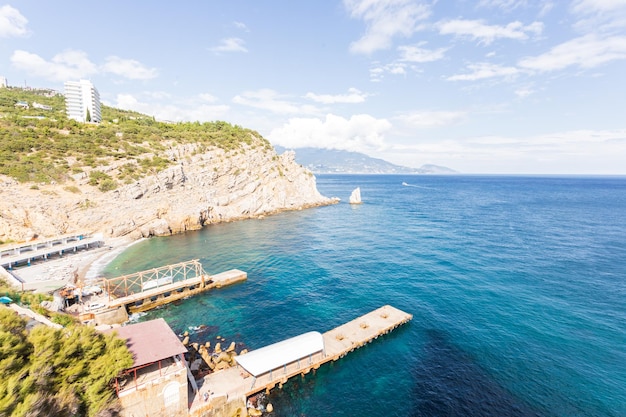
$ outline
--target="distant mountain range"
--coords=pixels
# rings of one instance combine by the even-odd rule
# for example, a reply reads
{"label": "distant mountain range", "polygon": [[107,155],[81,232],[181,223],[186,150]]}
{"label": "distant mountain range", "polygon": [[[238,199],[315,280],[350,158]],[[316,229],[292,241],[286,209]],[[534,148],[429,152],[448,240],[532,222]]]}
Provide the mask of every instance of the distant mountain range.
{"label": "distant mountain range", "polygon": [[458,173],[455,170],[445,167],[429,164],[422,165],[420,168],[411,168],[393,164],[382,159],[370,157],[362,153],[339,150],[332,150],[309,147],[290,149],[279,146],[275,146],[276,152],[280,154],[287,150],[292,150],[296,153],[295,158],[297,162],[316,174],[431,174],[447,174]]}

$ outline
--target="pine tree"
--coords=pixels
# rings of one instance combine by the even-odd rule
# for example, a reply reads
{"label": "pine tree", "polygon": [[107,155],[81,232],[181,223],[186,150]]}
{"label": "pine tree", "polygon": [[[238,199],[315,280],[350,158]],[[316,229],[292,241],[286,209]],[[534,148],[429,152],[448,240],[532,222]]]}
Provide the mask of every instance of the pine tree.
{"label": "pine tree", "polygon": [[76,325],[61,329],[55,329],[41,325],[33,328],[30,332],[26,330],[26,322],[6,307],[0,307],[0,416],[25,417],[45,415],[66,416],[78,416],[115,415],[118,407],[110,383],[122,370],[132,366],[133,360],[124,342],[113,335],[104,335],[89,327]]}

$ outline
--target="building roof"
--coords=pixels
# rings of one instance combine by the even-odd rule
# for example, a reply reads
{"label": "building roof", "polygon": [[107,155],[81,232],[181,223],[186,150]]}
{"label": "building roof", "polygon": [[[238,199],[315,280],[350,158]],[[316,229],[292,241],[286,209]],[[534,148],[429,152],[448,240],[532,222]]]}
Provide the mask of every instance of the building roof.
{"label": "building roof", "polygon": [[308,357],[310,355],[324,350],[324,343],[323,336],[318,332],[309,332],[250,352],[246,354],[235,357],[236,362],[254,377],[258,376],[300,359]]}
{"label": "building roof", "polygon": [[187,349],[181,342],[163,318],[153,320],[130,325],[110,330],[109,332],[116,332],[121,339],[125,339],[127,347],[133,355],[134,361],[133,367],[137,367],[175,356],[176,355],[186,353]]}

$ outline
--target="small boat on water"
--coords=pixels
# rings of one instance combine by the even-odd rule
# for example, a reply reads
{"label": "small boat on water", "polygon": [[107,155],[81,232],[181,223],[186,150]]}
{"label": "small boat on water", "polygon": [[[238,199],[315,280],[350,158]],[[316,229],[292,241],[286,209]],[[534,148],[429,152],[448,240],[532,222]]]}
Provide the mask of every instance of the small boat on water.
{"label": "small boat on water", "polygon": [[362,203],[360,191],[360,187],[357,187],[352,193],[349,199],[349,203],[352,204],[360,204]]}
{"label": "small boat on water", "polygon": [[405,182],[402,182],[402,186],[408,186],[409,184]]}

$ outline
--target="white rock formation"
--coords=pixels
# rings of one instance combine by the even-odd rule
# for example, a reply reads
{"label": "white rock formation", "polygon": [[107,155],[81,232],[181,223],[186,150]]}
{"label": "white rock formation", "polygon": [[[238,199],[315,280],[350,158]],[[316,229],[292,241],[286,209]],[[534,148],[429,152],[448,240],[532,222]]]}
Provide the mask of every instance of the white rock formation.
{"label": "white rock formation", "polygon": [[[246,147],[229,153],[217,148],[200,153],[198,146],[188,144],[172,149],[168,154],[175,165],[135,182],[104,193],[89,185],[87,175],[75,177],[74,181],[64,184],[44,185],[20,184],[7,177],[0,176],[0,241],[25,241],[38,237],[50,237],[68,233],[92,233],[101,232],[110,237],[125,236],[136,238],[154,235],[166,235],[200,228],[208,224],[262,216],[282,211],[331,204],[337,200],[324,197],[318,192],[314,175],[295,162],[295,153],[287,152],[279,156],[271,149]],[[115,171],[115,167],[108,167],[110,173]]]}
{"label": "white rock formation", "polygon": [[349,199],[349,203],[352,204],[361,204],[362,202],[361,200],[360,187],[357,187],[357,188],[353,190]]}

